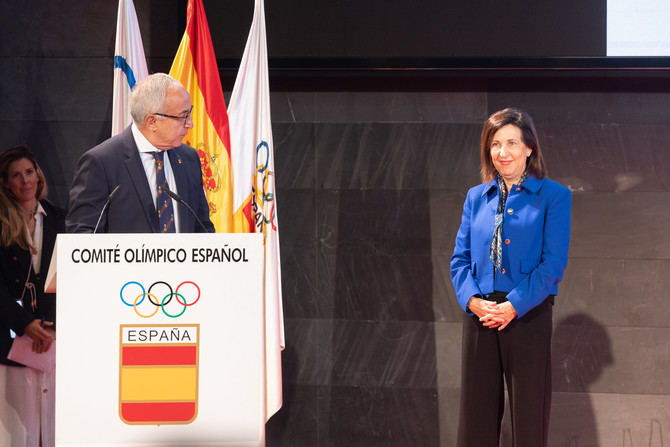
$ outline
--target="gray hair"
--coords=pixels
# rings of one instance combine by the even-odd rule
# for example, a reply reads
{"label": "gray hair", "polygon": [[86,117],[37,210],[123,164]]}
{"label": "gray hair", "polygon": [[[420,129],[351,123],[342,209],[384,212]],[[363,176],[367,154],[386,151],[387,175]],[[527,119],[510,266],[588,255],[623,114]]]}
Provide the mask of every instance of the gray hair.
{"label": "gray hair", "polygon": [[181,83],[165,73],[155,73],[136,84],[131,93],[130,100],[130,112],[134,122],[139,125],[144,122],[147,115],[162,111],[168,91],[173,90],[183,89]]}

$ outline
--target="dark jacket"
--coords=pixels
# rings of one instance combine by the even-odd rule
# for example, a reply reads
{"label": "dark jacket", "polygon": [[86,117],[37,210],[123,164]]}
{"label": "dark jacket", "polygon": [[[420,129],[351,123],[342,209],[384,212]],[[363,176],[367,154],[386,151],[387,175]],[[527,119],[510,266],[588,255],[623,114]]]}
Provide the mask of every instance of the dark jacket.
{"label": "dark jacket", "polygon": [[15,245],[0,248],[0,363],[17,365],[6,358],[12,343],[10,335],[10,328],[18,335],[23,335],[25,327],[36,318],[55,322],[56,314],[56,294],[44,294],[44,285],[57,234],[64,232],[65,211],[56,207],[46,200],[39,201],[46,212],[43,222],[43,237],[41,262],[39,275],[31,271],[31,280],[35,286],[37,301],[37,310],[32,312],[29,293],[25,294],[25,306],[20,306],[17,300],[21,297],[31,261],[31,253]]}
{"label": "dark jacket", "polygon": [[[159,232],[159,223],[146,175],[130,126],[125,131],[103,142],[85,153],[79,161],[70,192],[69,211],[67,218],[67,231],[73,233],[92,233],[98,218],[110,193],[119,186],[102,218],[98,231],[109,233],[146,233]],[[200,162],[197,152],[189,146],[183,145],[167,150],[177,187],[177,192],[182,199],[191,206],[208,231],[213,231],[213,226],[209,218],[209,207],[204,194]],[[196,220],[183,206],[177,205],[175,211],[179,213],[179,231],[185,233],[204,232]]]}

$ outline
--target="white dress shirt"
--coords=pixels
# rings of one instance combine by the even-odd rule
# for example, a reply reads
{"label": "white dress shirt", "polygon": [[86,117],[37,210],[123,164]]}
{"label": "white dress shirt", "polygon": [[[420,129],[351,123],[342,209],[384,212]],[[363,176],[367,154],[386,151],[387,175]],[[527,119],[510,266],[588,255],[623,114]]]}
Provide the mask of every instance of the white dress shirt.
{"label": "white dress shirt", "polygon": [[43,216],[46,216],[46,212],[38,200],[34,217],[35,219],[35,226],[34,231],[32,234],[28,230],[28,242],[36,251],[31,253],[32,269],[36,274],[40,273],[40,269],[43,241]]}
{"label": "white dress shirt", "polygon": [[[153,153],[159,151],[156,147],[152,145],[133,123],[130,127],[141,159],[151,192],[153,201],[155,208],[157,194],[155,161]],[[164,170],[169,189],[178,194],[177,188],[173,172],[170,163],[169,156],[165,153],[164,160]],[[179,221],[177,209],[177,203],[171,198],[173,208],[175,228],[176,232],[179,233]]]}

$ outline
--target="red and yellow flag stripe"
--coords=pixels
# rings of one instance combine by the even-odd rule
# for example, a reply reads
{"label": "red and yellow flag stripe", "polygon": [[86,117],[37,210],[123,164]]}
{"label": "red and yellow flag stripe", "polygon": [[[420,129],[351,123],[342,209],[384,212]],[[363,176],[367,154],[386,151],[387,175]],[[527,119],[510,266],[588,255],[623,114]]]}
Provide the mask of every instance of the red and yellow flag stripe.
{"label": "red and yellow flag stripe", "polygon": [[182,40],[170,70],[170,75],[181,82],[191,96],[193,107],[193,127],[186,136],[185,142],[196,149],[200,157],[203,176],[203,183],[210,208],[210,217],[217,232],[233,232],[233,222],[232,173],[230,155],[230,142],[228,117],[212,42],[202,0],[189,0],[187,8],[187,24]]}
{"label": "red and yellow flag stripe", "polygon": [[198,380],[198,348],[196,344],[178,345],[121,345],[121,356],[119,400],[122,420],[129,424],[147,424],[151,423],[174,424],[191,422],[197,415]]}

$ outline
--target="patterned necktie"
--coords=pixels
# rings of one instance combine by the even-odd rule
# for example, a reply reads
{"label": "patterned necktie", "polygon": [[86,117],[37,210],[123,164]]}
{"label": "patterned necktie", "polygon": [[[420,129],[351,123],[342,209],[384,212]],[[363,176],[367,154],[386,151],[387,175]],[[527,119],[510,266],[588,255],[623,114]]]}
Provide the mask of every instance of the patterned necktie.
{"label": "patterned necktie", "polygon": [[174,216],[174,212],[170,196],[163,190],[163,187],[167,187],[167,182],[164,169],[164,151],[157,151],[153,153],[156,166],[156,208],[159,221],[160,233],[175,233]]}

